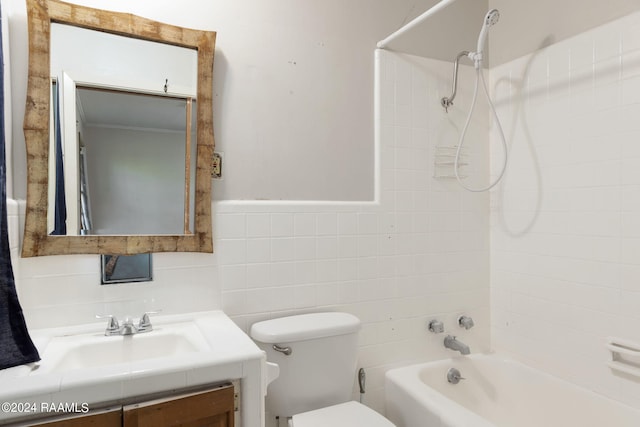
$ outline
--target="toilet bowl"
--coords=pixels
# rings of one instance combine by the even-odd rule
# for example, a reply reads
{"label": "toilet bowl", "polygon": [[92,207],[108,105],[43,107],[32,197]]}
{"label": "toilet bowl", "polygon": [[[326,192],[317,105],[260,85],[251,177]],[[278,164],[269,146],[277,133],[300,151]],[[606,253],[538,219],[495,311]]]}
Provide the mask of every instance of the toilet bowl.
{"label": "toilet bowl", "polygon": [[250,335],[266,353],[268,362],[279,364],[279,376],[267,387],[266,408],[269,413],[280,418],[288,418],[289,427],[394,427],[392,423],[375,411],[360,403],[351,400],[356,373],[358,334],[361,324],[358,318],[348,313],[331,312],[298,315],[279,318],[256,323],[251,328]]}

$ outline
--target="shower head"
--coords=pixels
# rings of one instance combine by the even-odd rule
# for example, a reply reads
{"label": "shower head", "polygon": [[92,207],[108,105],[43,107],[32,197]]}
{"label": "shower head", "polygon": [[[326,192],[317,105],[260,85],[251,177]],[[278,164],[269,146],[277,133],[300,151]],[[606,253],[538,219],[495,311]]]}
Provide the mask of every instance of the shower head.
{"label": "shower head", "polygon": [[496,9],[492,9],[486,14],[484,22],[484,25],[489,26],[495,25],[499,20],[500,16],[500,12]]}
{"label": "shower head", "polygon": [[500,17],[500,12],[496,9],[491,9],[485,16],[478,40],[477,49],[477,54],[482,54],[485,45],[489,27],[495,25],[498,21]]}

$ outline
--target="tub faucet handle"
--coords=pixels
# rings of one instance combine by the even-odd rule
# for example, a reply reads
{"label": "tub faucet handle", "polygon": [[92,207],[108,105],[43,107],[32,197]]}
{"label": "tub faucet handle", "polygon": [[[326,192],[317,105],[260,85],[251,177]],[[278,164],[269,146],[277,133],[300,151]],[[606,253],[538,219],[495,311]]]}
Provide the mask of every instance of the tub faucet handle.
{"label": "tub faucet handle", "polygon": [[467,330],[472,328],[474,326],[474,322],[472,318],[468,316],[463,315],[458,318],[458,323],[460,327],[462,327]]}
{"label": "tub faucet handle", "polygon": [[431,332],[436,334],[445,332],[444,331],[444,326],[443,322],[436,319],[434,319],[429,322],[428,326],[428,330]]}

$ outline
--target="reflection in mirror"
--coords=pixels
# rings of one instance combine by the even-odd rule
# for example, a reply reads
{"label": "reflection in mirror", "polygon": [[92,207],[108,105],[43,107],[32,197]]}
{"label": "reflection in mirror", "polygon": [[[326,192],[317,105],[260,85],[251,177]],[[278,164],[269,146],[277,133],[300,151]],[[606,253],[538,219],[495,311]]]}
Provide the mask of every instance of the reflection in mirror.
{"label": "reflection in mirror", "polygon": [[[64,193],[57,192],[55,183],[61,182],[56,175],[62,168],[56,164],[49,168],[55,175],[50,181],[49,231],[60,234],[56,219],[61,204],[66,207],[66,235],[85,235],[188,234],[193,233],[194,189],[191,183],[195,181],[196,140],[195,105],[195,100],[187,98],[151,95],[80,86],[76,86],[75,120],[66,120],[64,127],[75,127],[74,131],[65,133],[76,138],[67,138],[61,146],[65,154],[64,168],[70,168],[72,173],[64,174]],[[59,115],[56,108],[57,103],[53,101],[54,121]],[[51,150],[60,149],[55,143]],[[55,121],[51,127],[55,128],[59,125]],[[58,156],[50,156],[56,163]],[[54,100],[57,88],[53,86]]]}
{"label": "reflection in mirror", "polygon": [[52,122],[50,170],[48,222],[51,235],[152,235],[192,233],[193,194],[191,182],[191,171],[195,171],[195,130],[192,103],[197,91],[197,57],[193,49],[155,43],[53,22],[51,29]]}
{"label": "reflection in mirror", "polygon": [[[101,10],[55,0],[27,0],[29,44],[29,63],[24,129],[27,152],[27,201],[22,256],[89,253],[123,255],[157,252],[213,252],[211,214],[211,164],[214,148],[212,103],[215,32],[190,29],[157,22],[130,14]],[[159,127],[146,121],[150,117],[167,117],[163,112],[148,112],[148,106],[139,106],[128,116],[133,122],[117,123],[98,117],[106,111],[121,112],[124,108],[113,106],[92,109],[93,98],[127,97],[127,108],[135,102],[144,103],[148,99],[167,99],[166,109],[181,107],[170,116],[183,125],[179,155],[176,142],[169,144],[164,138],[175,130],[166,118]],[[146,201],[133,207],[121,204],[124,199],[143,198],[159,190],[141,186],[146,181],[163,181],[162,202]],[[151,226],[152,212],[139,209],[153,205],[155,217],[182,219],[169,224]],[[150,178],[151,163],[171,172],[171,178],[162,175]],[[57,228],[51,218],[56,206],[60,207],[56,219],[65,226]],[[106,134],[108,129],[120,134],[98,139],[97,133]],[[170,144],[175,151],[166,154],[159,148]],[[171,165],[162,163],[164,157],[178,158]],[[155,128],[148,135],[138,134],[142,128]],[[111,169],[110,175],[98,175],[101,169]],[[124,142],[123,133],[135,134]],[[169,197],[169,188],[176,189],[176,195]],[[179,213],[167,209],[180,205]],[[135,219],[136,224],[126,224],[126,219]],[[108,156],[114,157],[114,162],[106,162]],[[182,189],[179,203],[177,187]],[[103,212],[101,206],[112,209]]]}

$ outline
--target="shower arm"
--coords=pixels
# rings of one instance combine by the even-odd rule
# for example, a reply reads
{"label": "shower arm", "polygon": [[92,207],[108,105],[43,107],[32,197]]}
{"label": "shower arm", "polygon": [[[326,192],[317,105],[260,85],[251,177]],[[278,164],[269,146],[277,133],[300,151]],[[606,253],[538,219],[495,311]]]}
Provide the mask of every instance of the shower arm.
{"label": "shower arm", "polygon": [[466,51],[461,51],[457,56],[454,63],[453,78],[453,88],[452,93],[450,97],[443,97],[441,100],[441,104],[447,113],[450,106],[451,107],[456,96],[457,90],[458,68],[459,62],[462,57],[469,57],[470,52]]}

